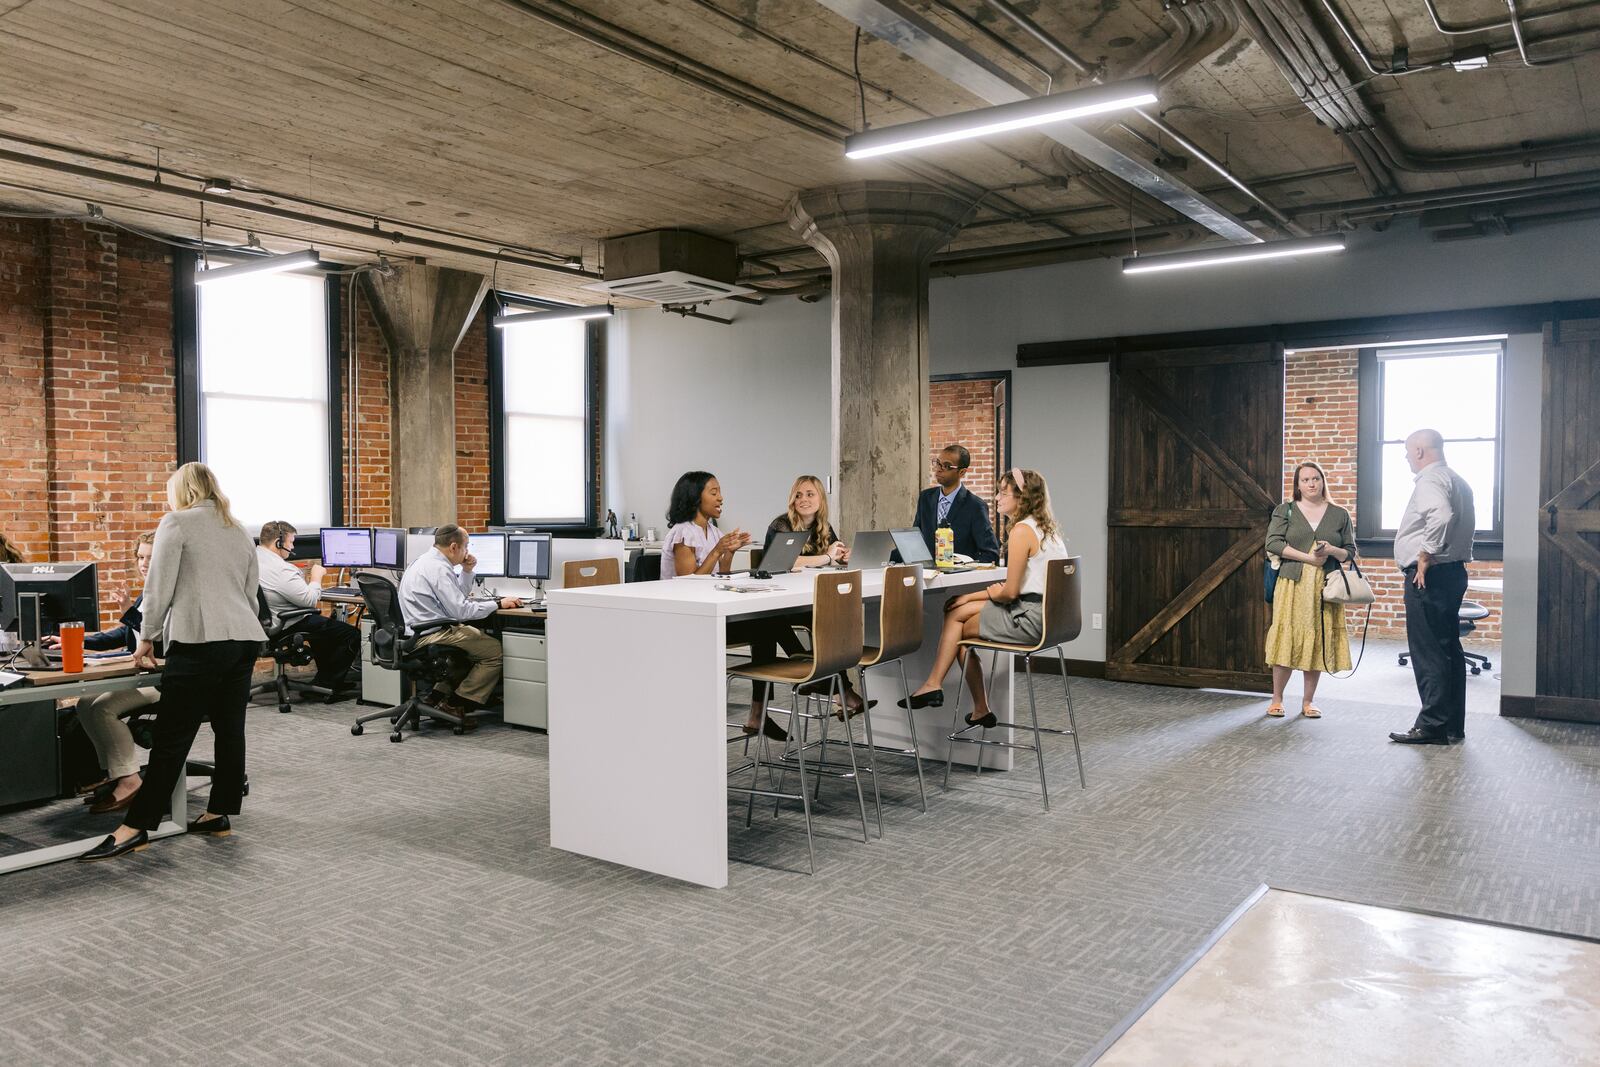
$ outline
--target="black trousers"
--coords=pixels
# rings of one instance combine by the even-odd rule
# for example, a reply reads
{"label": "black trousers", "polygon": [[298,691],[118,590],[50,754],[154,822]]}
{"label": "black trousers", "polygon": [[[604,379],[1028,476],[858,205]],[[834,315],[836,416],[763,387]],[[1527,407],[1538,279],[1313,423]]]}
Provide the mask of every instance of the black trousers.
{"label": "black trousers", "polygon": [[184,772],[189,752],[201,723],[209,716],[215,740],[215,767],[207,810],[218,815],[239,813],[245,772],[245,713],[254,665],[261,647],[260,642],[226,641],[194,644],[168,643],[150,758],[145,771],[144,782],[129,809],[124,823],[137,829],[156,830],[167,812],[172,789]]}
{"label": "black trousers", "polygon": [[322,615],[315,615],[301,619],[290,632],[306,634],[317,671],[312,683],[320,685],[331,685],[342,678],[359,656],[360,634],[357,628],[347,623]]}
{"label": "black trousers", "polygon": [[1407,568],[1404,596],[1409,654],[1422,706],[1414,726],[1429,734],[1464,734],[1466,663],[1459,635],[1459,611],[1467,587],[1468,575],[1462,562],[1430,565],[1425,575],[1426,589],[1417,589],[1413,581],[1415,568]]}

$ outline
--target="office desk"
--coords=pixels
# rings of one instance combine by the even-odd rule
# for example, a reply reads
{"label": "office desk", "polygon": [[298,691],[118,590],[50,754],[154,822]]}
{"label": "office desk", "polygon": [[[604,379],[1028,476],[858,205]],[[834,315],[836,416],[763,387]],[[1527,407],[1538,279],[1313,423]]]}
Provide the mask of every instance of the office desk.
{"label": "office desk", "polygon": [[[555,847],[711,887],[727,886],[727,728],[725,724],[726,625],[730,620],[809,609],[816,570],[778,577],[771,591],[743,594],[717,590],[715,581],[690,578],[549,592],[549,731],[551,844]],[[1003,568],[926,577],[923,650],[905,660],[912,688],[926,676],[944,619],[943,605],[949,594],[972,591],[1005,578]],[[868,695],[880,702],[873,712],[873,730],[881,745],[910,746],[897,670],[872,671]],[[915,713],[924,759],[943,761],[958,672],[951,671],[945,682],[947,706]],[[883,570],[863,573],[867,643],[874,642]],[[1008,657],[1003,657],[993,691],[993,708],[1002,719],[1009,718],[1012,691]],[[1010,768],[1010,750],[960,746],[956,757],[966,763],[982,755],[985,767]]]}
{"label": "office desk", "polygon": [[[0,692],[0,737],[4,734],[6,712],[47,704],[53,717],[59,700],[91,697],[102,693],[150,685],[159,681],[160,671],[138,671],[129,659],[86,664],[83,673],[70,675],[62,672],[27,672],[28,682]],[[102,835],[85,840],[44,847],[0,859],[0,875],[77,857],[104,840]],[[187,820],[187,776],[180,775],[172,793],[169,819],[149,835],[154,840],[185,833]]]}

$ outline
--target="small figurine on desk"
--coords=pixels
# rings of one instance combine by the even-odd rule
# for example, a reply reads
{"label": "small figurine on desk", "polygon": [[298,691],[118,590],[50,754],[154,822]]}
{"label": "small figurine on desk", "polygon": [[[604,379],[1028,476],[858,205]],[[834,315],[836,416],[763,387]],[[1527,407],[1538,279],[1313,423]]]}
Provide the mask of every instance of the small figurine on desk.
{"label": "small figurine on desk", "polygon": [[605,522],[604,533],[604,537],[608,539],[617,539],[621,536],[615,511],[608,508]]}

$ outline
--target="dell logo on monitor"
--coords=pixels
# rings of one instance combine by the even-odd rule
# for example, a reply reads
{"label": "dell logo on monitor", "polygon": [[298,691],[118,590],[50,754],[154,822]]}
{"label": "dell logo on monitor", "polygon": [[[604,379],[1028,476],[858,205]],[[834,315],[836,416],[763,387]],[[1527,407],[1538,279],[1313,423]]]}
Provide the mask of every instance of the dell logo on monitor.
{"label": "dell logo on monitor", "polygon": [[31,568],[31,574],[51,574],[55,573],[55,567],[52,565],[36,565]]}

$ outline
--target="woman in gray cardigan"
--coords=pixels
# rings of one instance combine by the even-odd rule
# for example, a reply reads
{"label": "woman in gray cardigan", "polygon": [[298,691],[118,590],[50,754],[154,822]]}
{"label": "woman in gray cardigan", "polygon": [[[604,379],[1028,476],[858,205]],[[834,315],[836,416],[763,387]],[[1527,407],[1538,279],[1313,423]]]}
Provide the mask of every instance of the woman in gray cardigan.
{"label": "woman in gray cardigan", "polygon": [[196,462],[181,466],[166,484],[171,510],[158,526],[143,602],[143,621],[134,661],[142,667],[155,668],[154,643],[165,641],[165,667],[159,687],[162,695],[145,780],[122,825],[82,859],[103,860],[148,847],[148,832],[159,827],[201,722],[209,715],[215,740],[215,768],[206,814],[188,826],[188,831],[224,835],[231,831],[228,815],[239,813],[245,772],[245,712],[254,663],[266,637],[257,615],[258,560],[253,541],[235,520],[210,468]]}
{"label": "woman in gray cardigan", "polygon": [[1266,660],[1273,668],[1273,699],[1266,715],[1283,717],[1284,690],[1294,670],[1303,671],[1302,716],[1319,719],[1320,712],[1313,702],[1321,671],[1349,670],[1350,660],[1342,604],[1322,602],[1324,573],[1355,557],[1355,541],[1349,512],[1328,501],[1324,471],[1318,464],[1306,460],[1296,467],[1292,500],[1274,509],[1266,540],[1266,554],[1281,559],[1273,595],[1273,611],[1266,641]]}

